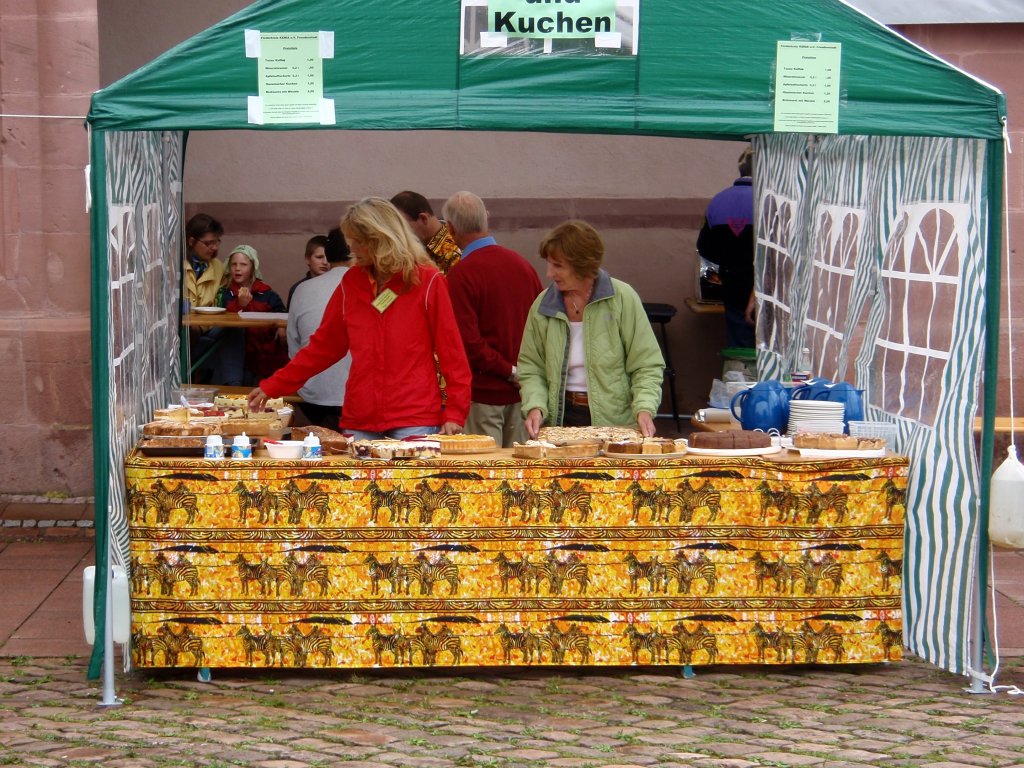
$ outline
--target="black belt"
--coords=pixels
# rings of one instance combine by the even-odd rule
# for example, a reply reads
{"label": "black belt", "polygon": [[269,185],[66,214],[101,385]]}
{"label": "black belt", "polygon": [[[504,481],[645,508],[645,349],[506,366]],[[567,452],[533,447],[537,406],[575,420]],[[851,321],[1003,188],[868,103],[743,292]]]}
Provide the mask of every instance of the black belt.
{"label": "black belt", "polygon": [[571,405],[585,407],[589,407],[589,400],[587,392],[566,391],[565,396],[565,401]]}

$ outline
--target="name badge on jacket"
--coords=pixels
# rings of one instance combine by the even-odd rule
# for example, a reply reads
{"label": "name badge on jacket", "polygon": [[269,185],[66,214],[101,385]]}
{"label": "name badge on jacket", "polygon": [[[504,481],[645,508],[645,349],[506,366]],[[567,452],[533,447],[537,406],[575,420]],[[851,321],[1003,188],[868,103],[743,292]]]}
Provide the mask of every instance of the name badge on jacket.
{"label": "name badge on jacket", "polygon": [[371,305],[381,313],[385,312],[388,308],[395,300],[397,298],[397,294],[389,288],[387,288],[376,297]]}

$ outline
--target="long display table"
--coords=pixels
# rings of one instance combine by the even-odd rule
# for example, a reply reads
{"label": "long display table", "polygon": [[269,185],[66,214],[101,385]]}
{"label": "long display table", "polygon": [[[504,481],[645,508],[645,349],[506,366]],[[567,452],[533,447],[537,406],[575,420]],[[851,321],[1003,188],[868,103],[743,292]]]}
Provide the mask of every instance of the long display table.
{"label": "long display table", "polygon": [[518,460],[504,453],[459,459],[362,462],[339,458],[316,463],[262,459],[243,461],[128,456],[125,469],[131,557],[132,659],[136,667],[335,667],[558,664],[577,665],[882,662],[901,658],[901,581],[907,459],[900,457],[807,461],[787,451],[769,457],[644,459]]}

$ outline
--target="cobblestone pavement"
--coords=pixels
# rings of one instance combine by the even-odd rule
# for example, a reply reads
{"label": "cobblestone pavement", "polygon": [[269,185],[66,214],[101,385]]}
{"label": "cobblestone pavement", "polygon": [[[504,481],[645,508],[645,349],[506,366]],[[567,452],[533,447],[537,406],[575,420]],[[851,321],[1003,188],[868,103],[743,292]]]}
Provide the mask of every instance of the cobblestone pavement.
{"label": "cobblestone pavement", "polygon": [[[676,669],[622,668],[611,670],[462,670],[327,672],[282,670],[215,672],[212,683],[202,684],[185,671],[118,675],[117,690],[125,705],[102,708],[100,683],[86,680],[84,658],[0,659],[0,766],[258,766],[262,768],[303,768],[317,766],[564,766],[568,768],[642,766],[1015,766],[1024,765],[1024,696],[966,694],[964,680],[915,659],[886,665],[699,668],[695,679],[683,679]],[[1001,681],[1024,687],[1024,658],[1014,658]]]}

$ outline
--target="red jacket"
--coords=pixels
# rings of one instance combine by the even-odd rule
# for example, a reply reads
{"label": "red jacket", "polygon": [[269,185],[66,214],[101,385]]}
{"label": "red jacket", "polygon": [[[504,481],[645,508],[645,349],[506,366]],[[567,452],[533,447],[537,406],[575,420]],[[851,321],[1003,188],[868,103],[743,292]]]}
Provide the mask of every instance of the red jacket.
{"label": "red jacket", "polygon": [[478,247],[451,268],[447,275],[453,306],[472,371],[472,402],[492,405],[507,405],[520,402],[519,387],[508,380],[517,361],[524,329],[533,302],[543,289],[536,270],[519,253],[495,244]]}
{"label": "red jacket", "polygon": [[[288,362],[288,353],[286,341],[277,337],[277,328],[247,328],[245,332],[245,370],[257,379],[271,375]],[[256,279],[250,287],[252,299],[247,306],[242,307],[237,297],[240,286],[232,282],[220,289],[219,303],[229,311],[270,312],[284,313],[286,309],[281,299],[271,287],[260,279]]]}
{"label": "red jacket", "polygon": [[[341,427],[375,433],[403,427],[440,425],[448,420],[463,425],[469,410],[471,375],[453,312],[445,279],[433,265],[418,266],[418,283],[407,288],[398,274],[385,285],[399,295],[382,314],[372,304],[376,296],[375,284],[367,271],[358,265],[349,269],[327,305],[321,325],[287,366],[259,384],[270,398],[296,392],[310,376],[323,371],[351,351],[351,366],[342,409]],[[435,350],[446,385],[447,407],[443,408],[434,357]]]}

